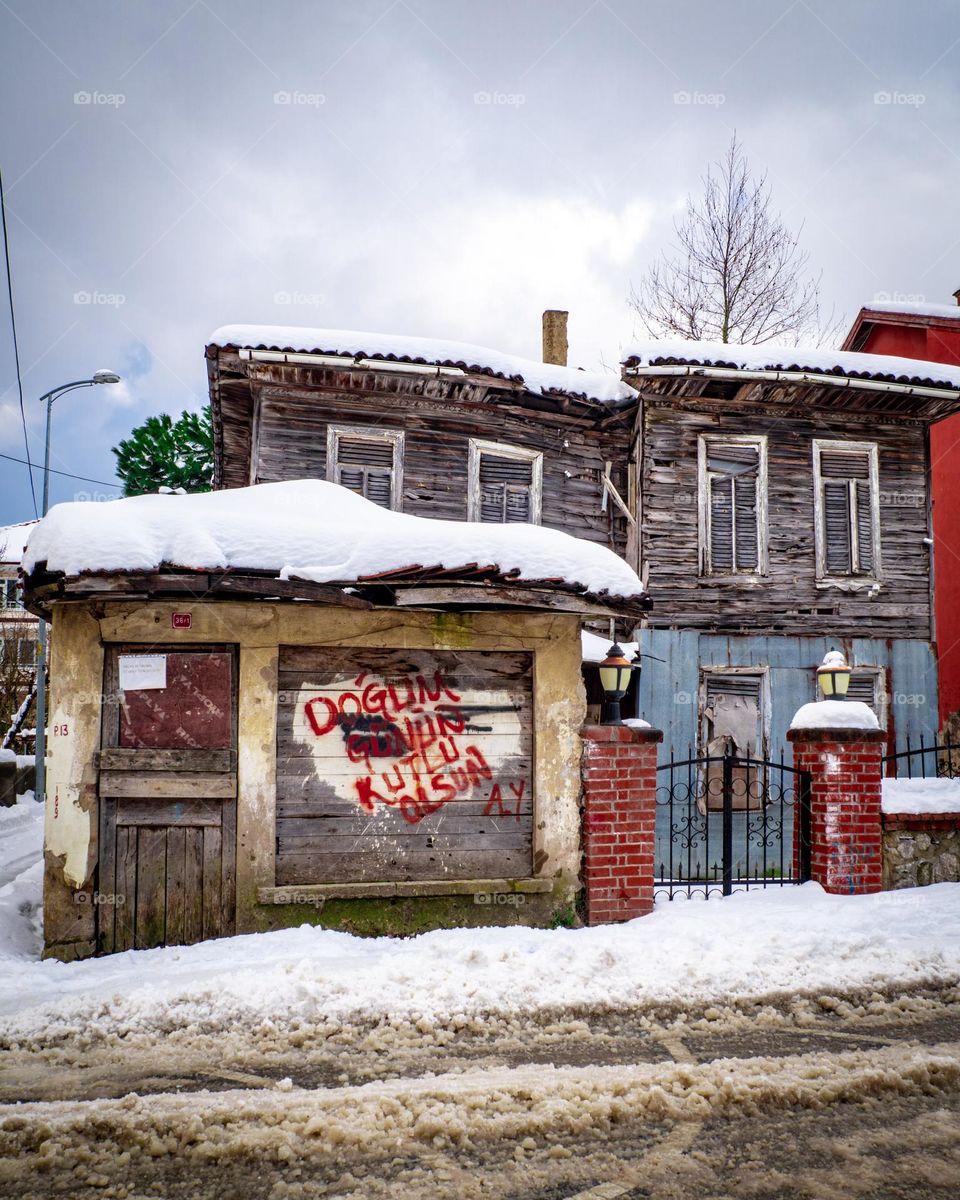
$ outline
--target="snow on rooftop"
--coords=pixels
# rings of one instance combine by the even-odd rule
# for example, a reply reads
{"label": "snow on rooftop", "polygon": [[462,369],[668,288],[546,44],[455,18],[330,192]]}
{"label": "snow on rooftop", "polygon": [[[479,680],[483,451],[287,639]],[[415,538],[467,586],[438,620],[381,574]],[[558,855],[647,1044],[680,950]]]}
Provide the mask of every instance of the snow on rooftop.
{"label": "snow on rooftop", "polygon": [[227,325],[214,330],[207,343],[222,348],[227,347],[341,355],[459,367],[464,370],[491,374],[523,383],[529,390],[543,394],[559,391],[605,403],[634,399],[637,393],[616,375],[582,371],[506,354],[491,349],[460,342],[400,335],[285,326]]}
{"label": "snow on rooftop", "polygon": [[882,782],[882,812],[893,814],[960,814],[960,778],[922,778],[914,779],[884,778]]}
{"label": "snow on rooftop", "polygon": [[699,365],[758,371],[789,371],[864,378],[910,384],[960,389],[960,366],[892,356],[816,348],[788,347],[773,345],[745,345],[672,339],[654,340],[633,341],[624,350],[621,361],[631,367],[650,368],[666,365]]}
{"label": "snow on rooftop", "polygon": [[880,312],[913,316],[926,316],[935,318],[939,320],[953,320],[960,321],[960,305],[954,304],[932,304],[920,301],[877,301],[863,304],[863,312]]}
{"label": "snow on rooftop", "polygon": [[0,564],[19,564],[28,538],[38,522],[30,521],[6,526],[0,526]]}
{"label": "snow on rooftop", "polygon": [[791,723],[790,729],[852,729],[875,730],[880,728],[877,716],[869,706],[863,702],[844,700],[823,700],[803,705],[795,714]]}
{"label": "snow on rooftop", "polygon": [[56,505],[30,537],[23,564],[28,573],[45,560],[49,571],[74,576],[86,571],[152,571],[164,566],[209,570],[232,568],[278,572],[284,578],[346,583],[376,574],[417,566],[456,570],[473,564],[496,567],[502,574],[517,572],[520,581],[556,580],[588,592],[635,598],[643,593],[643,583],[624,561],[607,548],[552,529],[522,524],[492,524],[435,520],[387,510],[338,485],[320,480],[297,480],[191,495],[146,495],[103,503],[75,502]]}

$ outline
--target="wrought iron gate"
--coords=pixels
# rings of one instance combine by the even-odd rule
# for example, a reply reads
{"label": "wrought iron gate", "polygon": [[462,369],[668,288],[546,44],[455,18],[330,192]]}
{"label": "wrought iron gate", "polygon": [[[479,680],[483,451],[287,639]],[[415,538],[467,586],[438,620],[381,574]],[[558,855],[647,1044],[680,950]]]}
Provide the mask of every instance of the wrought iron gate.
{"label": "wrought iron gate", "polygon": [[658,768],[655,862],[655,895],[709,896],[712,892],[726,896],[737,890],[800,883],[810,878],[810,774],[777,761],[752,759],[730,751],[720,755],[669,761]]}

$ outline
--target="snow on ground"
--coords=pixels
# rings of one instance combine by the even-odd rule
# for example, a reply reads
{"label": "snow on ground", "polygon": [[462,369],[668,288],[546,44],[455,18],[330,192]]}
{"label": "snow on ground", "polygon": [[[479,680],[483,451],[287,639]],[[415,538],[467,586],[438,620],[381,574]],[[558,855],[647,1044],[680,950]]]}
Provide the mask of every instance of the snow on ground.
{"label": "snow on ground", "polygon": [[157,1037],[174,1030],[250,1029],[312,1021],[390,1018],[449,1020],[492,1011],[529,1017],[543,1008],[664,1004],[679,1007],[803,992],[818,993],[935,981],[960,974],[960,884],[948,884],[863,896],[829,896],[816,883],[737,894],[727,900],[662,902],[651,916],[620,925],[574,930],[536,930],[524,927],[443,930],[408,939],[365,939],[308,926],[267,934],[252,934],[185,947],[130,952],[69,964],[38,960],[26,951],[0,977],[0,1036],[12,1039],[100,1038],[133,1032]]}
{"label": "snow on ground", "polygon": [[894,814],[927,814],[960,813],[960,779],[950,778],[908,779],[886,778],[882,781],[882,812]]}
{"label": "snow on ground", "polygon": [[38,959],[42,943],[42,860],[43,808],[30,793],[18,798],[17,804],[11,807],[0,807],[0,973],[9,969],[9,959]]}
{"label": "snow on ground", "polygon": [[709,365],[756,371],[808,372],[901,381],[919,379],[926,383],[960,389],[960,366],[894,356],[816,348],[700,342],[678,339],[642,339],[626,346],[620,361],[639,360],[639,370],[656,372],[655,364],[664,364],[666,359],[681,364]]}
{"label": "snow on ground", "polygon": [[473,369],[523,382],[529,390],[536,392],[564,391],[606,403],[636,398],[636,391],[616,375],[583,371],[506,354],[492,349],[455,341],[390,334],[284,326],[228,325],[219,328],[210,336],[209,343],[215,346],[326,354],[357,358],[388,359],[436,365],[452,365],[468,371]]}
{"label": "snow on ground", "polygon": [[471,564],[494,565],[503,573],[516,572],[521,580],[558,579],[591,592],[637,597],[644,589],[638,577],[620,557],[605,547],[550,529],[528,524],[490,524],[428,519],[385,509],[336,484],[318,480],[297,480],[191,495],[146,495],[98,504],[75,502],[56,505],[30,537],[23,564],[28,573],[45,560],[49,570],[75,575],[85,570],[156,570],[162,565],[211,570],[231,568],[279,571],[281,577],[326,582],[352,582],[369,575],[415,566],[455,569]]}
{"label": "snow on ground", "polygon": [[790,729],[859,729],[872,730],[879,729],[879,722],[873,710],[863,702],[843,700],[823,700],[805,704],[796,712],[791,723]]}

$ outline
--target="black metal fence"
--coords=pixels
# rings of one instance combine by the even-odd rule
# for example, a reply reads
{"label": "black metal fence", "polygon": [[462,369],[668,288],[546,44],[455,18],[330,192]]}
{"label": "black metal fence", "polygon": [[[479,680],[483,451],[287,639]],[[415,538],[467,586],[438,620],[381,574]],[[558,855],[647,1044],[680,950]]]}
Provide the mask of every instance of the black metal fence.
{"label": "black metal fence", "polygon": [[937,778],[960,778],[960,744],[935,740],[928,742],[922,738],[914,744],[908,735],[905,739],[905,749],[882,756],[882,773],[887,776],[910,779]]}
{"label": "black metal fence", "polygon": [[[804,882],[810,875],[810,775],[780,761],[759,760],[728,753],[678,761],[672,757],[658,768],[657,809],[655,856],[655,895],[692,897]],[[798,850],[794,854],[795,829]]]}

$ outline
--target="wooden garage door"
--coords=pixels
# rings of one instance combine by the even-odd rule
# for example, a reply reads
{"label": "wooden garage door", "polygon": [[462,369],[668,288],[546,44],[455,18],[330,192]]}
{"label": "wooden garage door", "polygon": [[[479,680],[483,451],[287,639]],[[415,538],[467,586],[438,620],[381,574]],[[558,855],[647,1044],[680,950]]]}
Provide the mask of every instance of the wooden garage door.
{"label": "wooden garage door", "polygon": [[526,877],[532,873],[533,781],[532,714],[532,656],[528,654],[281,646],[277,760],[277,884]]}
{"label": "wooden garage door", "polygon": [[235,927],[236,777],[236,666],[233,648],[177,648],[109,647],[106,656],[105,698],[99,769],[100,831],[98,938],[101,952],[188,943],[232,933]]}

